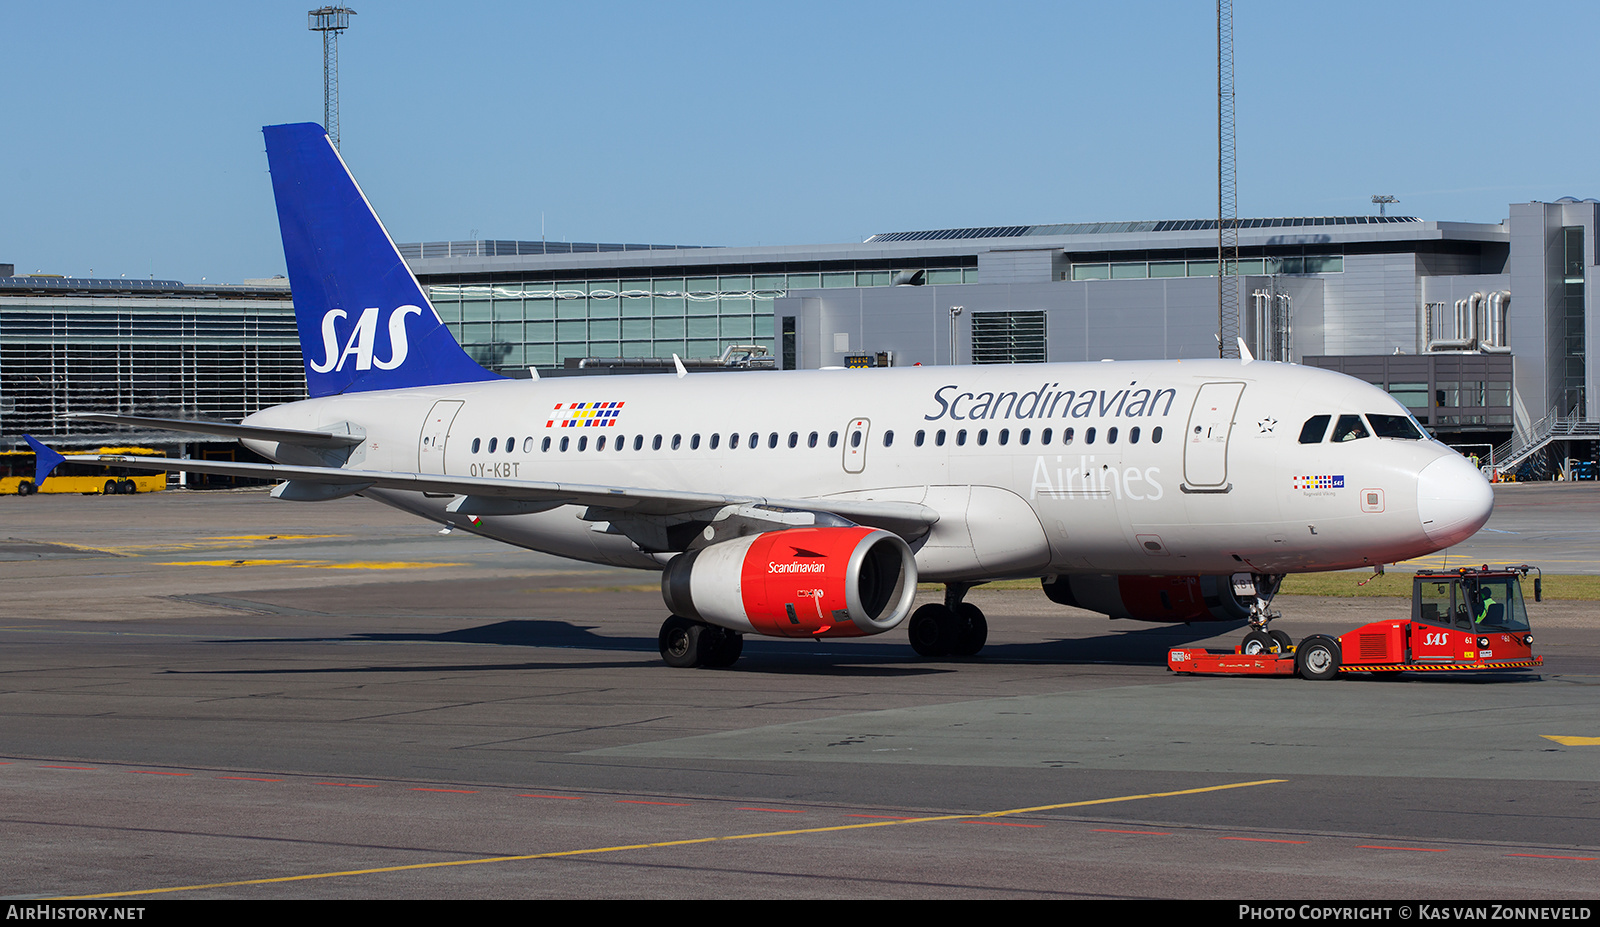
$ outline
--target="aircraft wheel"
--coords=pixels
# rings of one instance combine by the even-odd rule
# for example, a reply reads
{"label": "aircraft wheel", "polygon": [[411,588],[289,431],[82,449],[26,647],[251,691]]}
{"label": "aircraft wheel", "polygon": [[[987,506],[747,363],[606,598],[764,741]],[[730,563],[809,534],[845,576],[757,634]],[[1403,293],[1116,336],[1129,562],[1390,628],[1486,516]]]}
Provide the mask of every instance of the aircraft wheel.
{"label": "aircraft wheel", "polygon": [[103,487],[103,494],[108,495],[116,494],[118,491],[118,485],[116,480],[107,480]]}
{"label": "aircraft wheel", "polygon": [[715,668],[725,668],[734,664],[742,654],[743,635],[725,628],[708,626],[701,631],[702,640],[706,642],[707,652],[702,666]]}
{"label": "aircraft wheel", "polygon": [[1272,638],[1265,632],[1257,630],[1252,630],[1243,638],[1241,653],[1249,655],[1256,655],[1271,652],[1276,645]]}
{"label": "aircraft wheel", "polygon": [[955,636],[949,652],[957,656],[973,656],[981,650],[987,640],[987,626],[986,619],[981,610],[974,605],[962,602],[953,611]]}
{"label": "aircraft wheel", "polygon": [[1269,630],[1267,633],[1273,643],[1273,648],[1276,653],[1290,653],[1293,649],[1293,639],[1285,632],[1277,630]]}
{"label": "aircraft wheel", "polygon": [[704,664],[707,650],[705,636],[706,625],[674,615],[665,619],[658,636],[658,649],[664,661],[670,666],[677,668],[692,668]]}
{"label": "aircraft wheel", "polygon": [[908,636],[913,649],[920,655],[926,657],[939,657],[947,655],[950,651],[949,631],[954,623],[954,615],[942,604],[931,603],[918,608],[908,622]]}
{"label": "aircraft wheel", "polygon": [[1338,676],[1341,660],[1338,643],[1325,635],[1314,635],[1301,642],[1296,652],[1296,668],[1298,675],[1307,680],[1328,680]]}

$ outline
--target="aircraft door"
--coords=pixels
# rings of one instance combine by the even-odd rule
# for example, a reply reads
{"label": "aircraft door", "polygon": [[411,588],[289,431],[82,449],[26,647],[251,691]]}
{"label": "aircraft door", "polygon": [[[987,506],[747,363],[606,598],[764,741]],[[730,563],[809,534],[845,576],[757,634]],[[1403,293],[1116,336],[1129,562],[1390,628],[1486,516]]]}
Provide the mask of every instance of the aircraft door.
{"label": "aircraft door", "polygon": [[464,404],[463,400],[438,400],[432,407],[423,425],[419,438],[418,457],[418,473],[445,474],[445,450],[451,425]]}
{"label": "aircraft door", "polygon": [[850,473],[860,473],[864,470],[870,422],[867,418],[857,418],[851,420],[845,434],[843,445],[843,468]]}
{"label": "aircraft door", "polygon": [[1184,458],[1184,479],[1182,490],[1189,492],[1227,492],[1232,488],[1227,482],[1227,454],[1233,419],[1245,384],[1237,382],[1214,382],[1201,385],[1187,425]]}

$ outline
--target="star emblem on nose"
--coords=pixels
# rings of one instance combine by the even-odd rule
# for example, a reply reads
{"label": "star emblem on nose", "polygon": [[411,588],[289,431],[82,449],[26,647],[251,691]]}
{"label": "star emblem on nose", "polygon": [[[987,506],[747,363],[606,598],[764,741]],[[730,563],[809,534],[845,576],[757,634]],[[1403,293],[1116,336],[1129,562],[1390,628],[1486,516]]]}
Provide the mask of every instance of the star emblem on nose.
{"label": "star emblem on nose", "polygon": [[1277,420],[1268,416],[1258,422],[1259,434],[1272,434]]}

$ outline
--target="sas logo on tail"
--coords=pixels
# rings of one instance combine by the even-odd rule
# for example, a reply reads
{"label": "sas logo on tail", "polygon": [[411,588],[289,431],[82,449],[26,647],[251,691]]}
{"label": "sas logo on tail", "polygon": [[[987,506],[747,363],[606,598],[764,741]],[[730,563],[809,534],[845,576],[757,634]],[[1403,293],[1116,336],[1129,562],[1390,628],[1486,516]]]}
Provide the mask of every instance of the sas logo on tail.
{"label": "sas logo on tail", "polygon": [[422,316],[423,309],[415,305],[401,305],[389,315],[387,328],[391,354],[387,359],[375,358],[379,310],[375,307],[364,309],[340,350],[337,323],[349,316],[344,309],[332,309],[323,316],[321,326],[324,358],[320,363],[307,358],[310,370],[320,374],[343,370],[347,361],[354,357],[354,370],[365,371],[372,369],[390,370],[400,367],[405,361],[409,350],[405,320],[409,315]]}

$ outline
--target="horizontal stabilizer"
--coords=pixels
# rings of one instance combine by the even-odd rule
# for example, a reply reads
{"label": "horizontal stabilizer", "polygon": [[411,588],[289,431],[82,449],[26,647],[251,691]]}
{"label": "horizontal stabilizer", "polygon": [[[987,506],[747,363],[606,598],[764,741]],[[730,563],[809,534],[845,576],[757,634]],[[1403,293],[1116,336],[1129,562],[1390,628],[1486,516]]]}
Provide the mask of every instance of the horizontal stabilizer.
{"label": "horizontal stabilizer", "polygon": [[94,413],[74,413],[64,416],[70,420],[148,428],[178,432],[282,443],[311,448],[336,448],[351,447],[363,443],[365,435],[262,427],[222,422]]}

